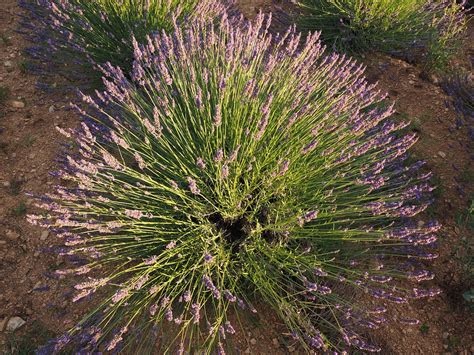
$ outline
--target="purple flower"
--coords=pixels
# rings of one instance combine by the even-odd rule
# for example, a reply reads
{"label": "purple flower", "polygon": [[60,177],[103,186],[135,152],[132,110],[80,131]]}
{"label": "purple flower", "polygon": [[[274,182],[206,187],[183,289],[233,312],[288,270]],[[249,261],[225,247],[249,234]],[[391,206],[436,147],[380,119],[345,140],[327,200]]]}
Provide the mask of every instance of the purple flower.
{"label": "purple flower", "polygon": [[204,259],[205,263],[211,263],[213,260],[214,259],[213,256],[208,253],[207,253],[204,255]]}
{"label": "purple flower", "polygon": [[209,277],[207,275],[203,275],[202,279],[207,289],[211,291],[213,295],[216,299],[220,299],[221,295],[220,292]]}
{"label": "purple flower", "polygon": [[219,149],[216,153],[214,159],[215,162],[219,162],[223,160],[224,154],[223,150],[221,149]]}
{"label": "purple flower", "polygon": [[195,324],[199,323],[200,319],[200,311],[201,307],[200,304],[194,303],[193,303],[191,307],[191,312],[193,316],[193,323]]}
{"label": "purple flower", "polygon": [[232,303],[237,301],[237,297],[232,294],[229,290],[224,290],[224,295],[226,299],[230,302],[232,302]]}
{"label": "purple flower", "polygon": [[235,334],[235,330],[230,322],[231,321],[226,321],[225,325],[225,329],[227,333],[231,334]]}
{"label": "purple flower", "polygon": [[141,219],[144,215],[142,211],[136,210],[125,210],[124,214],[129,217],[135,219]]}
{"label": "purple flower", "polygon": [[173,249],[175,248],[177,243],[175,242],[177,241],[173,241],[169,242],[166,246],[166,249],[169,250]]}
{"label": "purple flower", "polygon": [[191,292],[188,290],[184,292],[183,297],[184,301],[186,302],[190,302],[191,300]]}
{"label": "purple flower", "polygon": [[196,182],[193,178],[189,177],[186,179],[188,180],[188,184],[189,190],[190,190],[192,194],[197,195],[201,193],[201,192],[197,186]]}
{"label": "purple flower", "polygon": [[196,164],[200,170],[201,168],[203,171],[206,167],[205,163],[202,158],[197,158],[196,163]]}

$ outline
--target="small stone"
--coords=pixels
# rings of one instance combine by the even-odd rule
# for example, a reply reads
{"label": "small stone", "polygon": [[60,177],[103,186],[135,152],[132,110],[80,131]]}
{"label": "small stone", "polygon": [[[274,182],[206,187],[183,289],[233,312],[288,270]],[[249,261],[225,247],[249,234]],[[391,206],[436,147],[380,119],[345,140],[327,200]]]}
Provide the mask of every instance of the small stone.
{"label": "small stone", "polygon": [[278,340],[277,338],[273,338],[272,341],[272,342],[275,347],[279,347],[279,345],[280,345]]}
{"label": "small stone", "polygon": [[12,101],[11,104],[12,107],[15,108],[25,108],[25,106],[26,106],[24,102],[20,101]]}
{"label": "small stone", "polygon": [[407,81],[410,82],[408,83],[412,85],[416,83],[412,80]]}
{"label": "small stone", "polygon": [[442,335],[443,339],[447,339],[449,336],[449,332],[444,332]]}
{"label": "small stone", "polygon": [[47,239],[49,235],[49,231],[45,230],[47,231],[43,231],[41,234],[40,239],[43,241]]}
{"label": "small stone", "polygon": [[250,341],[250,342],[252,345],[256,345],[257,344],[257,340],[254,338],[253,337]]}
{"label": "small stone", "polygon": [[2,318],[4,319],[0,319],[0,332],[2,332],[5,328],[7,322],[7,318]]}
{"label": "small stone", "polygon": [[10,230],[9,229],[6,233],[6,236],[11,240],[16,240],[21,236],[18,233]]}
{"label": "small stone", "polygon": [[11,186],[11,183],[7,181],[5,181],[2,183],[3,187],[6,187],[7,188]]}
{"label": "small stone", "polygon": [[250,354],[251,352],[250,348],[247,348],[244,352],[244,354]]}
{"label": "small stone", "polygon": [[295,350],[296,350],[294,346],[290,346],[289,348],[288,346],[288,352],[291,353],[295,352]]}
{"label": "small stone", "polygon": [[4,62],[4,66],[7,67],[11,67],[9,68],[13,67],[13,62],[8,60]]}
{"label": "small stone", "polygon": [[440,78],[436,75],[435,74],[431,74],[429,77],[429,78],[433,84],[439,84],[441,82]]}
{"label": "small stone", "polygon": [[56,112],[55,111],[55,106],[53,105],[51,105],[48,110],[49,112],[50,113]]}
{"label": "small stone", "polygon": [[445,159],[447,155],[445,155],[447,154],[441,151],[439,151],[438,154],[441,158]]}
{"label": "small stone", "polygon": [[12,332],[18,329],[23,326],[26,322],[26,321],[21,318],[17,316],[16,317],[12,317],[8,322],[7,325],[6,330]]}

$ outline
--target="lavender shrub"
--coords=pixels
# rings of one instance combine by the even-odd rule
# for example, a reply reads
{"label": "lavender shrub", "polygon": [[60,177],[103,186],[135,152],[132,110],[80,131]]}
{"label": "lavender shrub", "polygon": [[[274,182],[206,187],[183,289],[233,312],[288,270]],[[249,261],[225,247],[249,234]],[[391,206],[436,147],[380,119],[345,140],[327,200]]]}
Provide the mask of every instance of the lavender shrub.
{"label": "lavender shrub", "polygon": [[303,12],[296,21],[302,29],[314,29],[322,31],[322,37],[325,42],[333,45],[336,49],[358,53],[375,50],[397,55],[412,60],[421,60],[428,69],[445,69],[450,59],[459,51],[467,24],[466,10],[464,8],[467,2],[462,0],[459,4],[454,0],[293,0]]}
{"label": "lavender shrub", "polygon": [[[195,350],[223,353],[234,332],[243,331],[231,316],[257,312],[257,301],[271,307],[287,327],[292,339],[299,341],[305,350],[346,352],[355,349],[373,353],[381,349],[365,340],[366,331],[383,325],[389,318],[387,306],[438,295],[439,289],[421,285],[434,277],[422,264],[437,255],[431,250],[439,227],[438,223],[417,224],[412,219],[427,207],[430,174],[422,171],[423,162],[406,164],[407,151],[416,141],[416,136],[399,134],[406,124],[389,120],[394,108],[378,104],[386,98],[363,78],[363,67],[344,56],[326,54],[317,34],[310,34],[303,43],[293,29],[275,38],[267,32],[271,20],[260,15],[254,24],[243,22],[231,25],[225,16],[217,27],[196,20],[188,29],[150,37],[142,47],[135,42],[135,60],[130,81],[119,67],[104,66],[106,90],[93,97],[84,95],[90,120],[77,131],[61,131],[79,146],[79,155],[67,155],[60,176],[67,183],[38,203],[44,214],[28,216],[32,223],[49,228],[65,241],[64,255],[85,257],[88,264],[58,272],[81,276],[73,301],[78,302],[99,293],[103,302],[64,336],[50,342],[42,351],[58,351],[68,344],[85,351],[117,351],[134,342],[134,351],[163,328],[176,331],[160,344],[160,352]],[[401,323],[416,324],[418,320],[398,318]],[[374,298],[371,307],[365,298]]]}
{"label": "lavender shrub", "polygon": [[457,122],[457,126],[467,125],[469,135],[473,141],[474,139],[474,75],[468,71],[462,70],[457,70],[445,76],[445,77],[441,85],[445,92],[449,95],[451,99],[448,105],[452,105],[459,116]]}
{"label": "lavender shrub", "polygon": [[207,16],[211,18],[218,15],[224,10],[219,1],[207,0],[89,0],[20,0],[20,4],[27,10],[22,25],[23,31],[34,45],[27,50],[35,62],[37,71],[45,76],[58,75],[89,87],[101,84],[101,73],[97,66],[109,62],[115,66],[120,66],[126,73],[130,72],[133,60],[133,50],[132,37],[143,42],[148,34],[163,31],[170,31],[176,22],[182,23],[195,16]]}

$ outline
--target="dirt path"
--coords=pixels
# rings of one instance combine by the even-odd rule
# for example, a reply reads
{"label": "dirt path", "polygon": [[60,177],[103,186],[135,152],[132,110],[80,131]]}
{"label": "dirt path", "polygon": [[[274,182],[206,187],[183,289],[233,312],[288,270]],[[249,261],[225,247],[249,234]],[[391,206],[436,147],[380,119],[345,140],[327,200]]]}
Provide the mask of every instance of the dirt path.
{"label": "dirt path", "polygon": [[[16,32],[19,10],[15,0],[3,0],[0,9],[0,321],[0,352],[11,353],[13,347],[29,352],[52,335],[68,328],[83,311],[80,305],[71,304],[68,297],[69,281],[53,278],[51,273],[65,261],[49,252],[56,242],[53,236],[28,224],[25,216],[31,206],[31,200],[25,193],[44,194],[57,182],[50,174],[57,166],[56,162],[63,140],[54,126],[73,127],[78,124],[78,118],[64,107],[67,97],[46,94],[35,88],[37,78],[27,72],[27,60],[21,53],[26,44]],[[439,189],[436,206],[429,211],[429,215],[440,220],[444,226],[440,243],[440,257],[433,265],[437,274],[434,284],[442,288],[444,293],[435,299],[416,303],[405,309],[396,309],[395,313],[421,319],[422,326],[408,328],[399,324],[391,324],[377,333],[375,340],[384,347],[384,354],[411,354],[474,353],[474,338],[468,329],[474,329],[474,319],[463,304],[461,294],[465,286],[459,263],[454,256],[463,238],[472,237],[464,227],[456,222],[456,216],[466,210],[473,188],[474,167],[470,156],[473,152],[464,127],[456,128],[456,114],[445,106],[446,97],[439,87],[420,78],[420,70],[404,62],[384,56],[375,55],[367,59],[369,80],[380,81],[380,87],[396,101],[398,115],[403,119],[412,119],[412,128],[420,133],[420,141],[415,150],[416,157],[425,159],[435,174]],[[288,9],[288,2],[264,0],[254,1],[240,0],[238,4],[249,18],[255,14],[259,7],[279,11]],[[274,338],[264,337],[266,325],[263,325],[258,347],[249,350],[254,354],[269,354],[263,349],[271,349],[274,354],[285,354],[296,349],[274,346]],[[19,317],[26,323],[13,332],[6,332],[7,324],[13,327],[12,317]],[[22,324],[17,318],[16,325]]]}
{"label": "dirt path", "polygon": [[[31,207],[32,201],[25,193],[45,194],[57,181],[49,174],[57,168],[56,160],[61,149],[62,136],[55,130],[55,126],[74,127],[79,119],[70,111],[64,110],[66,97],[61,97],[46,94],[35,87],[37,78],[27,73],[27,59],[21,53],[26,44],[16,32],[18,17],[20,11],[15,0],[3,0],[0,9],[0,87],[4,93],[0,108],[0,319],[0,353],[3,344],[8,354],[7,337],[10,342],[23,341],[22,347],[34,346],[35,339],[21,339],[21,336],[31,331],[35,333],[57,331],[65,327],[67,322],[65,317],[59,318],[60,313],[70,315],[70,310],[66,310],[69,303],[64,296],[64,285],[51,277],[52,271],[62,263],[62,259],[54,256],[49,250],[55,243],[55,238],[43,230],[30,226],[26,220],[26,215]],[[27,322],[16,334],[1,332],[7,325],[7,321],[14,315]]]}

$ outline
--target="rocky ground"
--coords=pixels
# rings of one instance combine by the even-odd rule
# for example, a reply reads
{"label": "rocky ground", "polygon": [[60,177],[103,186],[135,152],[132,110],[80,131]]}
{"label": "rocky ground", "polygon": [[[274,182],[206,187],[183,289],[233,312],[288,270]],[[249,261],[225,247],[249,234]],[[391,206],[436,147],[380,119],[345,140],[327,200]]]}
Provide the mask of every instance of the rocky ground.
{"label": "rocky ground", "polygon": [[[28,72],[28,60],[22,50],[28,45],[16,32],[20,11],[15,0],[2,0],[0,7],[0,353],[28,354],[53,335],[67,329],[84,312],[83,305],[69,302],[70,281],[54,277],[52,272],[65,261],[49,252],[57,241],[48,232],[29,225],[25,217],[31,207],[32,200],[27,193],[44,194],[57,182],[49,173],[57,167],[56,159],[62,148],[62,138],[54,127],[75,127],[80,120],[67,108],[68,96],[48,94],[35,88],[38,78]],[[413,153],[417,158],[425,159],[434,173],[438,187],[435,204],[428,212],[430,216],[438,219],[444,226],[441,234],[440,257],[433,265],[437,275],[434,284],[443,289],[443,294],[432,300],[415,303],[408,307],[395,309],[395,313],[421,319],[421,325],[409,327],[394,323],[377,332],[374,340],[383,346],[385,354],[474,354],[474,320],[462,297],[462,292],[470,288],[463,270],[464,244],[474,235],[461,221],[474,192],[474,174],[472,141],[468,139],[466,127],[456,124],[457,114],[444,104],[448,99],[438,84],[425,79],[418,67],[397,59],[375,54],[365,56],[369,81],[378,81],[381,89],[389,93],[391,99],[395,100],[398,117],[412,120],[411,128],[419,133],[420,139]],[[251,332],[242,336],[235,348],[243,353],[268,354],[271,350],[274,354],[299,353],[298,348],[279,337],[277,320],[270,313],[252,324]],[[261,6],[266,11],[274,11],[279,26],[288,19],[280,14],[291,11],[290,2],[262,0],[255,1],[239,0],[238,5],[246,16],[253,17]],[[468,56],[474,56],[474,32],[471,26],[466,43],[466,58],[459,58],[454,64],[470,69]]]}

